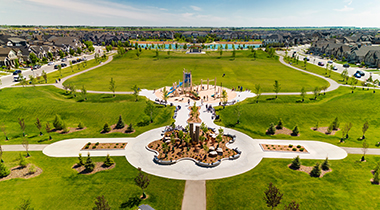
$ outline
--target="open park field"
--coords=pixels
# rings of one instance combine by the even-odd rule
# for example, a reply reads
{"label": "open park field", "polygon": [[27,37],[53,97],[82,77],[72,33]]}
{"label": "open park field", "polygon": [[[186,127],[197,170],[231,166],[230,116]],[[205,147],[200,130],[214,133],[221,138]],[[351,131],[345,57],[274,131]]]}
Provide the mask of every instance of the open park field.
{"label": "open park field", "polygon": [[283,65],[274,58],[268,58],[265,52],[258,50],[256,60],[250,51],[236,51],[236,55],[235,60],[232,56],[232,51],[223,51],[221,58],[219,52],[207,52],[206,55],[190,55],[183,52],[171,52],[170,56],[164,51],[159,51],[158,59],[154,50],[142,50],[140,57],[136,57],[136,51],[129,51],[122,57],[115,57],[112,63],[70,79],[65,82],[65,84],[74,84],[77,86],[85,85],[89,90],[109,91],[109,82],[111,78],[115,79],[117,86],[117,91],[131,91],[132,87],[136,85],[141,88],[151,90],[160,88],[164,86],[170,86],[175,82],[182,80],[182,72],[184,68],[191,71],[193,75],[193,83],[200,84],[201,80],[213,79],[217,76],[217,85],[221,84],[225,87],[231,88],[241,86],[253,90],[256,84],[260,84],[263,92],[273,92],[273,84],[276,79],[281,85],[281,92],[299,92],[303,86],[307,91],[312,91],[316,86],[320,87],[329,85],[325,80],[297,71]]}
{"label": "open park field", "polygon": [[[134,95],[118,95],[115,97],[105,94],[87,94],[87,101],[79,92],[75,98],[62,90],[49,85],[44,87],[8,88],[0,90],[0,125],[4,125],[6,133],[10,140],[6,142],[3,132],[0,133],[0,144],[21,144],[22,140],[22,131],[18,122],[18,118],[23,118],[25,122],[26,126],[25,132],[31,144],[40,143],[48,144],[59,140],[73,138],[100,137],[121,137],[136,136],[148,130],[170,124],[173,113],[173,107],[157,106],[154,122],[146,126],[140,127],[135,125],[142,120],[149,118],[144,112],[147,100],[143,97],[139,97],[139,101],[135,102]],[[56,115],[59,115],[68,127],[76,128],[81,121],[87,129],[68,134],[61,134],[54,132],[50,132],[53,140],[49,141],[48,136],[45,131],[45,125],[48,121],[53,128],[52,123]],[[132,134],[115,133],[105,134],[100,133],[105,123],[112,125],[117,123],[120,114],[127,125],[132,124],[136,132]],[[43,126],[41,130],[45,135],[39,136],[39,132],[35,124],[38,117]]]}
{"label": "open park field", "polygon": [[[220,125],[234,128],[248,134],[253,138],[295,139],[305,139],[322,141],[345,147],[361,147],[363,142],[360,138],[362,135],[362,128],[364,123],[368,120],[369,128],[365,135],[370,147],[376,147],[375,145],[379,140],[377,137],[379,126],[379,118],[377,114],[380,110],[377,104],[380,102],[380,94],[371,90],[364,90],[357,88],[352,94],[350,88],[344,87],[340,87],[338,90],[321,95],[314,101],[314,96],[308,95],[302,104],[300,95],[291,96],[280,96],[276,99],[272,96],[260,96],[258,104],[255,99],[249,99],[240,103],[239,108],[241,111],[240,123],[237,124],[236,105],[220,109],[219,113],[221,117]],[[352,128],[349,132],[349,138],[343,143],[339,143],[340,138],[342,138],[342,132],[338,131],[335,135],[328,135],[318,132],[312,130],[318,122],[319,127],[328,127],[337,116],[339,120],[341,129],[348,123],[352,123]],[[301,135],[297,137],[285,135],[279,135],[271,136],[264,134],[271,123],[277,124],[280,119],[282,119],[285,127],[292,129],[297,125],[299,126]]]}
{"label": "open park field", "polygon": [[[134,179],[138,174],[138,170],[129,164],[125,157],[113,157],[116,164],[115,168],[108,171],[104,171],[91,175],[78,174],[77,171],[71,168],[74,164],[78,162],[78,158],[51,158],[46,156],[40,152],[30,152],[31,156],[27,161],[34,164],[42,169],[43,173],[36,177],[29,179],[14,179],[0,182],[0,209],[14,209],[20,205],[23,199],[30,199],[32,207],[36,209],[91,209],[95,206],[94,202],[97,196],[104,195],[112,209],[129,209],[128,204],[129,198],[142,195],[141,189],[134,183]],[[185,181],[171,180],[154,176],[149,176],[151,182],[146,191],[150,198],[140,203],[147,203],[157,209],[180,209],[184,186]],[[19,152],[4,152],[3,158],[7,166],[12,167],[18,165]],[[105,157],[93,157],[93,162],[103,162]]]}

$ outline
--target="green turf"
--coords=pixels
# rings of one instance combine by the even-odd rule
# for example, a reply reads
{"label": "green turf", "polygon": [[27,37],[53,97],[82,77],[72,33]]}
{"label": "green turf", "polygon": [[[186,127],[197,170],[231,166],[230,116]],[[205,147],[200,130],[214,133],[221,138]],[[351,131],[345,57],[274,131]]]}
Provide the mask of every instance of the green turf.
{"label": "green turf", "polygon": [[[84,85],[91,90],[98,90],[109,91],[109,82],[111,78],[115,79],[117,86],[117,91],[130,91],[133,85],[137,85],[141,88],[154,89],[160,88],[164,86],[169,86],[182,79],[182,72],[184,68],[193,72],[193,84],[200,84],[201,78],[204,82],[209,78],[210,80],[217,77],[217,84],[230,88],[240,86],[253,90],[256,84],[260,84],[263,92],[273,92],[273,88],[274,80],[278,80],[281,85],[281,92],[288,92],[299,91],[300,87],[304,87],[308,90],[312,90],[317,86],[328,86],[328,83],[324,80],[282,65],[276,58],[267,58],[267,54],[261,51],[257,51],[257,59],[253,59],[251,51],[236,51],[236,59],[232,59],[232,51],[224,51],[221,59],[218,52],[209,52],[205,55],[190,55],[183,52],[172,52],[169,57],[166,52],[160,51],[158,60],[155,56],[155,51],[143,50],[138,60],[136,56],[136,51],[129,51],[123,58],[114,57],[114,61],[106,65],[68,80],[66,83],[72,83],[78,86]],[[225,77],[221,76],[225,73]]]}
{"label": "green turf", "polygon": [[[115,97],[105,94],[87,94],[88,101],[83,101],[83,97],[78,93],[76,98],[66,94],[64,90],[58,89],[52,86],[44,86],[46,87],[8,88],[0,90],[0,125],[5,125],[7,134],[11,141],[5,141],[4,133],[0,132],[0,144],[18,144],[22,142],[22,132],[18,122],[18,118],[24,118],[26,125],[26,134],[31,143],[51,143],[48,139],[44,128],[47,121],[49,121],[51,126],[55,115],[59,114],[66,123],[68,127],[76,127],[81,120],[88,129],[68,134],[52,133],[53,141],[72,138],[111,137],[136,136],[151,129],[171,124],[174,107],[169,107],[157,106],[155,119],[153,123],[147,126],[141,127],[135,125],[143,119],[149,118],[144,112],[146,104],[146,98],[140,97],[137,103],[132,95],[118,95]],[[100,132],[107,121],[109,125],[116,124],[119,115],[121,114],[126,124],[132,123],[137,132],[130,134],[115,133],[107,134],[101,134]],[[38,130],[34,124],[36,121],[36,117],[40,119],[43,126],[42,130],[45,135],[41,137],[38,134]]]}
{"label": "green turf", "polygon": [[[0,182],[0,209],[14,209],[20,205],[22,199],[30,199],[32,207],[36,209],[92,209],[96,197],[104,195],[112,209],[118,209],[132,196],[141,195],[142,191],[135,183],[134,180],[139,171],[129,164],[125,157],[113,157],[116,163],[116,167],[112,170],[99,172],[92,175],[82,175],[70,168],[77,162],[77,158],[53,158],[47,157],[40,152],[31,152],[31,157],[27,160],[41,168],[43,172],[40,176],[29,179],[15,179]],[[185,181],[171,180],[149,175],[150,183],[146,191],[149,197],[142,202],[150,205],[156,209],[180,209],[184,190]],[[18,164],[19,152],[4,152],[3,158],[8,166],[12,167]],[[95,162],[103,162],[105,157],[96,157],[91,159]]]}
{"label": "green turf", "polygon": [[[365,121],[369,121],[369,128],[366,134],[366,138],[371,147],[375,147],[375,144],[380,140],[377,138],[380,127],[380,119],[378,115],[380,111],[378,104],[380,101],[380,96],[378,92],[374,93],[370,90],[357,89],[354,93],[351,93],[351,89],[346,87],[341,87],[337,90],[320,96],[314,101],[312,95],[307,96],[304,103],[301,103],[301,98],[299,95],[293,96],[278,96],[278,100],[272,96],[260,97],[259,103],[255,103],[256,98],[248,99],[240,103],[241,115],[240,120],[240,124],[236,125],[237,117],[235,110],[236,105],[227,107],[218,111],[222,121],[217,123],[223,126],[228,126],[246,133],[254,138],[290,139],[307,140],[318,140],[342,146],[357,147],[362,147],[362,140],[358,139],[362,136],[362,127]],[[339,141],[342,135],[340,130],[334,136],[322,134],[311,129],[318,121],[320,127],[328,127],[334,120],[336,116],[340,119],[340,129],[347,123],[351,122],[353,125],[346,143],[340,144]],[[301,135],[298,137],[293,137],[285,135],[268,136],[264,133],[271,123],[277,123],[281,117],[286,128],[292,129],[297,125],[299,126]]]}
{"label": "green turf", "polygon": [[[380,186],[371,184],[370,179],[373,177],[371,171],[380,159],[378,156],[367,156],[367,162],[359,162],[361,155],[349,155],[346,159],[342,160],[330,161],[333,171],[320,178],[310,177],[307,173],[291,170],[287,166],[292,161],[288,159],[263,159],[259,165],[250,171],[241,175],[219,180],[207,181],[207,209],[211,210],[216,209],[269,209],[263,199],[264,195],[264,191],[268,188],[268,184],[271,182],[284,194],[281,203],[276,209],[284,209],[284,204],[288,204],[293,200],[300,204],[300,209],[310,210],[321,209],[369,209],[380,209],[380,203],[378,197],[380,190]],[[320,160],[301,160],[304,165],[312,166],[317,162],[323,162]]]}

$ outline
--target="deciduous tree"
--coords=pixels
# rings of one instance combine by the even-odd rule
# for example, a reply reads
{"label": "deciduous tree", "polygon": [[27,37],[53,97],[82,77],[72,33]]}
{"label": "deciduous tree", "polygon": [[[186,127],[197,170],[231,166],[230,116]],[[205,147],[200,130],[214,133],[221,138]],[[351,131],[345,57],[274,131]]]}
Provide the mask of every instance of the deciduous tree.
{"label": "deciduous tree", "polygon": [[278,206],[281,202],[281,201],[283,194],[281,193],[280,192],[278,188],[276,187],[271,183],[270,183],[267,190],[264,192],[265,194],[264,200],[266,201],[267,207],[269,207],[273,209]]}
{"label": "deciduous tree", "polygon": [[142,197],[143,199],[146,198],[145,190],[148,186],[150,182],[150,180],[147,175],[143,174],[143,171],[142,173],[141,168],[138,168],[139,172],[139,175],[135,178],[135,182],[137,186],[138,186],[142,189],[143,193]]}

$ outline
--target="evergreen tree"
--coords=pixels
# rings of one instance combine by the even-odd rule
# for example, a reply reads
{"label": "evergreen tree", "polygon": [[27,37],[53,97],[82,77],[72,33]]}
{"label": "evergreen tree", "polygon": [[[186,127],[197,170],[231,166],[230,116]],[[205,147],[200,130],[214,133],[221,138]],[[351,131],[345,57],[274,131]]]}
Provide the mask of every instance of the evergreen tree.
{"label": "evergreen tree", "polygon": [[317,162],[316,165],[315,165],[310,173],[311,176],[316,177],[320,177],[321,173],[321,170],[320,163]]}
{"label": "evergreen tree", "polygon": [[79,153],[78,161],[78,165],[81,166],[85,165],[84,164],[83,158],[81,153]]}
{"label": "evergreen tree", "polygon": [[340,124],[339,121],[338,117],[336,117],[335,120],[334,119],[332,126],[333,124],[333,130],[338,130]]}
{"label": "evergreen tree", "polygon": [[299,169],[301,166],[301,162],[299,156],[295,157],[297,158],[294,158],[292,162],[290,167],[293,169]]}
{"label": "evergreen tree", "polygon": [[276,127],[276,129],[282,129],[283,128],[283,124],[282,119],[280,119]]}
{"label": "evergreen tree", "polygon": [[91,172],[94,170],[95,166],[95,165],[92,160],[90,156],[90,153],[88,153],[88,155],[85,165],[84,165],[86,169],[86,171]]}
{"label": "evergreen tree", "polygon": [[119,119],[115,128],[117,129],[121,129],[125,127],[125,124],[123,120],[121,115],[120,114]]}
{"label": "evergreen tree", "polygon": [[103,127],[103,131],[101,132],[107,133],[111,131],[111,127],[107,124],[109,123],[105,123]]}
{"label": "evergreen tree", "polygon": [[374,174],[373,183],[378,184],[379,184],[379,171],[376,171]]}
{"label": "evergreen tree", "polygon": [[323,161],[321,168],[322,166],[322,170],[329,170],[330,168],[330,164],[328,160],[328,158],[327,156],[324,162]]}
{"label": "evergreen tree", "polygon": [[298,136],[300,131],[299,130],[298,126],[297,127],[296,125],[292,131],[292,135],[297,136]]}
{"label": "evergreen tree", "polygon": [[113,165],[114,164],[114,160],[111,158],[109,154],[107,154],[106,158],[103,164],[104,166],[109,167]]}
{"label": "evergreen tree", "polygon": [[64,124],[60,116],[58,115],[56,115],[54,121],[53,120],[53,125],[56,130],[62,130],[63,128],[63,124]]}
{"label": "evergreen tree", "polygon": [[271,123],[269,128],[268,129],[267,133],[271,135],[274,135],[276,130],[276,129],[273,123]]}
{"label": "evergreen tree", "polygon": [[2,178],[8,176],[10,174],[10,170],[7,168],[3,162],[0,162],[0,178]]}

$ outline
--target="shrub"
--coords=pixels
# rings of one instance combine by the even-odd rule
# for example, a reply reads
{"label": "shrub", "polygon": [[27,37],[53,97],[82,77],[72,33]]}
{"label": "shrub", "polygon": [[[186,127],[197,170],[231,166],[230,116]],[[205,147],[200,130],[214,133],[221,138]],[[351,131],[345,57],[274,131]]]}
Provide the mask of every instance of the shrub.
{"label": "shrub", "polygon": [[63,123],[64,125],[63,121],[59,115],[56,115],[54,121],[53,120],[53,125],[56,130],[62,130],[63,128]]}
{"label": "shrub", "polygon": [[36,173],[36,168],[32,163],[31,166],[29,168],[29,174],[33,174]]}
{"label": "shrub", "polygon": [[379,180],[380,182],[379,177],[379,171],[376,171],[374,174],[373,183],[378,184],[379,184]]}
{"label": "shrub", "polygon": [[94,170],[95,166],[95,165],[92,161],[91,156],[90,158],[90,153],[88,153],[88,155],[85,165],[84,165],[86,169],[86,171],[91,172]]}
{"label": "shrub", "polygon": [[99,142],[96,142],[95,145],[98,146],[99,144]]}
{"label": "shrub", "polygon": [[92,149],[95,149],[96,147],[96,145],[92,146]]}
{"label": "shrub", "polygon": [[267,133],[270,135],[274,135],[276,130],[276,129],[273,123],[271,123],[269,128],[268,129]]}
{"label": "shrub", "polygon": [[291,144],[289,144],[289,147],[292,148],[294,146]]}
{"label": "shrub", "polygon": [[296,151],[297,151],[297,148],[294,148],[291,150]]}
{"label": "shrub", "polygon": [[81,154],[82,153],[79,153],[78,162],[77,164],[80,166],[83,166],[84,164],[83,158]]}
{"label": "shrub", "polygon": [[295,157],[297,158],[294,158],[292,162],[290,167],[293,169],[299,169],[301,165],[301,162],[299,156]]}
{"label": "shrub", "polygon": [[20,167],[25,168],[27,165],[27,163],[25,158],[20,152],[20,156],[19,165]]}
{"label": "shrub", "polygon": [[103,127],[103,131],[101,132],[106,133],[107,133],[111,131],[111,127],[107,124],[109,123],[105,123]]}
{"label": "shrub", "polygon": [[322,168],[322,170],[329,170],[330,169],[330,165],[328,159],[328,158],[327,156],[324,162],[323,162],[321,166]]}
{"label": "shrub", "polygon": [[280,119],[276,127],[276,129],[282,129],[283,128],[283,124],[282,119]]}
{"label": "shrub", "polygon": [[292,135],[298,136],[299,132],[299,130],[298,126],[295,126],[292,132]]}
{"label": "shrub", "polygon": [[125,127],[125,124],[120,114],[119,119],[115,128],[117,129],[121,129]]}
{"label": "shrub", "polygon": [[79,130],[80,129],[83,129],[84,127],[84,125],[81,121],[78,125]]}
{"label": "shrub", "polygon": [[149,117],[145,116],[141,119],[141,121],[137,123],[137,126],[141,127],[149,125],[150,121]]}
{"label": "shrub", "polygon": [[330,125],[327,130],[327,133],[330,134],[332,132],[333,128],[333,124],[330,124]]}
{"label": "shrub", "polygon": [[85,149],[88,149],[89,147],[89,145],[87,145],[86,144]]}
{"label": "shrub", "polygon": [[297,148],[301,148],[301,145],[297,145]]}
{"label": "shrub", "polygon": [[133,132],[134,128],[133,130],[133,126],[132,123],[130,123],[127,129],[127,132]]}
{"label": "shrub", "polygon": [[0,162],[0,178],[8,176],[10,174],[10,170],[6,167],[4,163]]}
{"label": "shrub", "polygon": [[87,145],[91,145],[91,142],[88,142]]}
{"label": "shrub", "polygon": [[103,166],[109,167],[113,165],[114,164],[114,160],[111,158],[109,154],[107,154],[106,158],[103,164],[105,165]]}
{"label": "shrub", "polygon": [[315,165],[310,173],[311,176],[315,177],[319,177],[321,174],[321,168],[319,163],[317,161],[316,165]]}
{"label": "shrub", "polygon": [[338,130],[340,124],[338,118],[339,117],[336,117],[332,124],[332,129],[334,130]]}
{"label": "shrub", "polygon": [[62,129],[64,133],[68,133],[70,131],[65,122],[63,122],[62,127]]}
{"label": "shrub", "polygon": [[304,151],[304,148],[300,148],[299,151],[302,151],[300,152]]}

